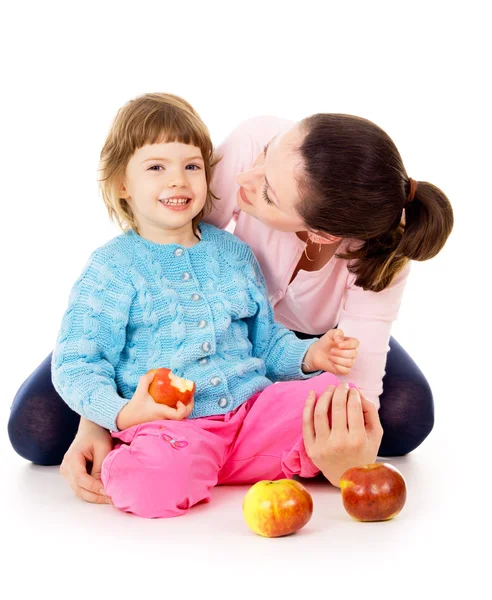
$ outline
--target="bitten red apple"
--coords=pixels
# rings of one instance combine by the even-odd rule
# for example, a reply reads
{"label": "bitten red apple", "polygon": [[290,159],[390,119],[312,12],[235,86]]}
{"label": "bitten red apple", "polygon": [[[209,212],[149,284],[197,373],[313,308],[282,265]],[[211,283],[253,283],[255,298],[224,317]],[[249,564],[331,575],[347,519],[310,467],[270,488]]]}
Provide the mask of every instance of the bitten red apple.
{"label": "bitten red apple", "polygon": [[168,368],[159,368],[148,371],[156,374],[149,387],[149,393],[156,403],[163,404],[175,408],[179,400],[186,406],[193,397],[196,387],[193,381],[181,378],[177,376]]}
{"label": "bitten red apple", "polygon": [[348,514],[358,521],[379,521],[388,520],[396,516],[402,509],[406,500],[406,483],[401,473],[394,466],[387,463],[374,463],[351,468],[344,472],[340,479],[341,493],[344,507]]}
{"label": "bitten red apple", "polygon": [[287,479],[282,479],[275,481],[260,481],[253,485],[245,495],[243,503],[243,512],[246,523],[253,532],[263,537],[277,537],[291,534],[305,526],[311,518],[313,510],[313,502],[311,496],[304,486],[295,480]]}

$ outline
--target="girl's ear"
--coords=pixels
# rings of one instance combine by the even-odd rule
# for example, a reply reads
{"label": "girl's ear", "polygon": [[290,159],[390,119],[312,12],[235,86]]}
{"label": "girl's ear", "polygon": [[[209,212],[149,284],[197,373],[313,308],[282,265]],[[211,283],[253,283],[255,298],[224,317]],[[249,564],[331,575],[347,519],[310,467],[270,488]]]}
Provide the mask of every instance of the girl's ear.
{"label": "girl's ear", "polygon": [[120,184],[118,193],[119,197],[124,199],[128,200],[130,197],[129,193],[125,185],[125,183],[123,180]]}

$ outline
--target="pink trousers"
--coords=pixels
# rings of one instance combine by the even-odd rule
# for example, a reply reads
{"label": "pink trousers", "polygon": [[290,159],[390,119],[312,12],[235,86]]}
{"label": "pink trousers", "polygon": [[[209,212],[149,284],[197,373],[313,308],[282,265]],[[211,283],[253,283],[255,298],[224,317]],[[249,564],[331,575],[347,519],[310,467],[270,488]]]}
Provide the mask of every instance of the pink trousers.
{"label": "pink trousers", "polygon": [[119,441],[102,464],[102,479],[105,490],[117,508],[147,518],[172,517],[184,514],[195,504],[209,501],[214,485],[252,484],[258,481],[290,478],[295,474],[304,477],[313,477],[319,472],[306,453],[302,433],[302,413],[309,391],[314,390],[320,395],[328,385],[338,385],[339,379],[328,372],[308,380],[275,383],[254,396],[233,412],[227,414],[182,421],[163,420],[146,423],[111,434]]}

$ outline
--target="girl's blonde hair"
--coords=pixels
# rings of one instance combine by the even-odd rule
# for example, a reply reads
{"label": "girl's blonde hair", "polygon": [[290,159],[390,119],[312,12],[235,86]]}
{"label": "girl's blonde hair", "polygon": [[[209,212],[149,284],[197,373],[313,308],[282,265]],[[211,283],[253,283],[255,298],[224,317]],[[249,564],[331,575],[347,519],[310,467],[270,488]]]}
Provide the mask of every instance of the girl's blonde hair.
{"label": "girl's blonde hair", "polygon": [[138,231],[132,211],[126,199],[120,197],[119,193],[127,165],[135,151],[147,144],[177,142],[191,145],[200,148],[204,162],[207,187],[207,195],[205,204],[202,210],[193,220],[193,231],[196,231],[198,222],[212,210],[214,196],[210,189],[211,171],[216,161],[213,154],[213,146],[208,129],[192,106],[183,99],[175,95],[160,93],[150,93],[138,97],[130,101],[118,111],[100,154],[99,183],[101,193],[111,219],[118,224],[123,231],[130,229]]}

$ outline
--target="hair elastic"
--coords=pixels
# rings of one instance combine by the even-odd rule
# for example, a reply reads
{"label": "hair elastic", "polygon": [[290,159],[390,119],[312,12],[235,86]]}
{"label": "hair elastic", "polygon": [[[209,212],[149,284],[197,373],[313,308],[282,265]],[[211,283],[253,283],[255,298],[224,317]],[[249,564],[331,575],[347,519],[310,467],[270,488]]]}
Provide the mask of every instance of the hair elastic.
{"label": "hair elastic", "polygon": [[414,180],[411,178],[409,178],[410,189],[409,194],[407,198],[406,204],[407,204],[411,203],[414,199],[418,186],[418,182]]}

